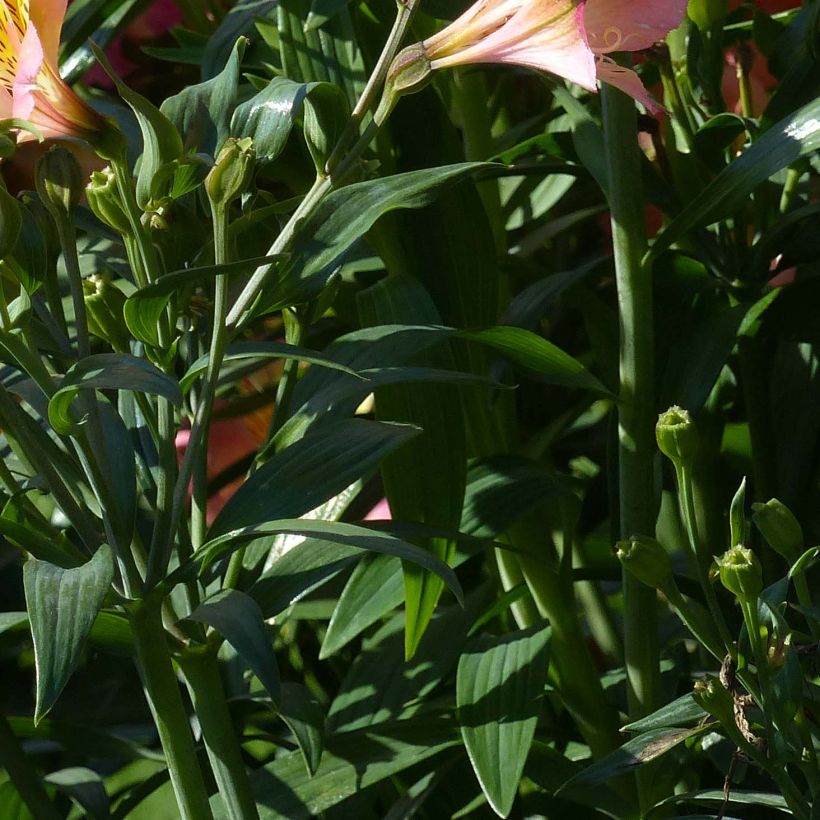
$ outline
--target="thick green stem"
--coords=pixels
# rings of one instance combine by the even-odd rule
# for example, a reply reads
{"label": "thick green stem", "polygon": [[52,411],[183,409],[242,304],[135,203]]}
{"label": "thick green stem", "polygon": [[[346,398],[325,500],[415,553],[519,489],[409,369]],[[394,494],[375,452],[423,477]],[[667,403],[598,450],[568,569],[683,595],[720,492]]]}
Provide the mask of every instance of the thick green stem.
{"label": "thick green stem", "polygon": [[234,727],[227,705],[214,648],[209,648],[186,651],[181,664],[198,719],[216,782],[228,816],[232,820],[255,820],[258,816],[253,796]]}
{"label": "thick green stem", "polygon": [[152,598],[130,604],[128,611],[133,633],[139,666],[146,695],[165,755],[181,818],[185,820],[211,820],[212,814],[190,727],[174,671],[165,631],[162,625],[160,601]]}
{"label": "thick green stem", "polygon": [[[646,247],[636,113],[633,101],[619,90],[605,84],[602,89],[612,227],[620,322],[619,461],[620,534],[624,539],[636,534],[655,534],[656,508],[653,465],[655,449],[654,435],[655,413],[653,381],[653,306],[651,268],[640,265]],[[656,592],[624,570],[623,576],[624,604],[625,658],[630,713],[634,718],[647,713],[656,706],[659,681],[659,663]]]}
{"label": "thick green stem", "polygon": [[0,760],[17,792],[28,809],[37,820],[60,820],[62,814],[58,812],[46,793],[41,779],[30,763],[5,716],[0,714]]}

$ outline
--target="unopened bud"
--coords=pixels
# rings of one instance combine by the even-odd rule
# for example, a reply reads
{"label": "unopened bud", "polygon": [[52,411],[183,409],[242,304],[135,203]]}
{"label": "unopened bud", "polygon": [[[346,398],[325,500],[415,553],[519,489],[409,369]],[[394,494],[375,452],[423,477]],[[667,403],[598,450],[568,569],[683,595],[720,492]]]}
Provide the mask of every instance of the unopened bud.
{"label": "unopened bud", "polygon": [[14,249],[19,237],[22,226],[22,215],[19,202],[0,184],[0,260],[5,259]]}
{"label": "unopened bud", "polygon": [[429,83],[432,73],[430,62],[422,43],[417,43],[404,49],[396,55],[388,70],[382,97],[374,117],[376,124],[381,125],[395,106],[401,96],[417,92]]}
{"label": "unopened bud", "polygon": [[629,573],[633,575],[645,585],[658,589],[669,597],[676,597],[676,588],[673,576],[671,560],[663,546],[657,540],[644,536],[633,536],[629,539],[616,543],[616,556]]}
{"label": "unopened bud", "polygon": [[801,526],[790,510],[778,500],[774,498],[765,503],[756,503],[752,504],[753,514],[753,521],[770,546],[790,564],[794,563],[800,555],[804,545],[804,538]]}
{"label": "unopened bud", "polygon": [[86,190],[86,195],[89,207],[96,216],[107,226],[111,228],[120,235],[131,235],[131,225],[123,207],[121,198],[118,190],[114,173],[109,166],[102,170],[93,172]]}
{"label": "unopened bud", "polygon": [[226,140],[221,149],[213,167],[206,177],[205,184],[207,193],[212,203],[224,206],[240,196],[247,188],[252,178],[256,154],[250,136],[239,139],[231,137]]}
{"label": "unopened bud", "polygon": [[82,170],[74,154],[64,147],[54,146],[41,157],[37,164],[36,175],[36,188],[42,200],[55,220],[65,219],[79,201],[83,192]]}
{"label": "unopened bud", "polygon": [[712,676],[708,676],[701,680],[695,682],[693,693],[693,698],[698,705],[724,725],[734,724],[734,700],[731,694],[718,679]]}
{"label": "unopened bud", "polygon": [[699,445],[699,438],[697,429],[688,411],[677,406],[673,406],[659,416],[656,426],[656,438],[660,451],[674,463],[676,468],[687,467],[691,465]]}
{"label": "unopened bud", "polygon": [[95,273],[83,280],[83,288],[89,332],[107,342],[118,352],[129,351],[129,342],[123,312],[124,305],[126,300],[124,295],[111,281]]}
{"label": "unopened bud", "polygon": [[763,587],[762,566],[752,550],[737,544],[722,555],[715,558],[721,582],[740,602],[755,602]]}

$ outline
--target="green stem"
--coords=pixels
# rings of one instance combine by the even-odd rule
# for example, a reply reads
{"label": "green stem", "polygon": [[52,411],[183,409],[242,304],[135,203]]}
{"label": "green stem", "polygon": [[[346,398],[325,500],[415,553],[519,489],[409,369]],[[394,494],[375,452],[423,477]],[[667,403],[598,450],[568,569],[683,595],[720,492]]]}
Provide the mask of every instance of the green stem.
{"label": "green stem", "polygon": [[367,81],[366,85],[351,114],[350,119],[324,167],[326,176],[331,176],[339,161],[358,131],[359,125],[366,114],[372,107],[377,94],[383,85],[391,64],[399,49],[417,8],[421,0],[398,0],[398,11],[390,33],[374,69]]}
{"label": "green stem", "polygon": [[[618,90],[604,84],[602,92],[613,241],[620,321],[619,467],[620,532],[623,539],[638,533],[654,534],[656,521],[654,482],[654,433],[655,413],[653,381],[653,310],[651,268],[640,264],[647,244],[641,193],[641,172],[634,101]],[[647,713],[656,705],[659,683],[659,654],[657,634],[657,603],[655,590],[644,585],[628,572],[623,571],[625,660],[630,713],[634,718]]]}
{"label": "green stem", "polygon": [[676,470],[679,492],[679,502],[683,513],[684,523],[686,529],[700,584],[711,616],[718,629],[722,641],[727,650],[731,651],[733,643],[729,630],[717,599],[713,584],[709,582],[708,567],[712,560],[712,555],[700,535],[696,508],[694,498],[691,470],[682,465]]}
{"label": "green stem", "polygon": [[60,820],[63,814],[59,813],[45,791],[41,779],[31,765],[5,716],[0,713],[0,761],[23,802],[34,817],[40,820]]}
{"label": "green stem", "polygon": [[181,818],[185,820],[211,820],[212,814],[188,719],[181,696],[161,618],[161,606],[159,600],[152,598],[132,603],[128,608],[143,685],[165,755]]}
{"label": "green stem", "polygon": [[[322,176],[316,178],[313,185],[294,212],[280,234],[273,243],[266,255],[271,256],[282,254],[290,245],[294,238],[298,227],[318,206],[322,200],[331,191],[332,183],[330,179]],[[248,319],[247,313],[260,294],[266,280],[275,267],[276,262],[262,265],[255,271],[227,314],[226,323],[231,330],[237,331]]]}
{"label": "green stem", "polygon": [[240,747],[227,705],[214,647],[196,650],[190,649],[185,652],[181,664],[201,728],[204,741],[218,788],[228,816],[232,820],[255,820],[258,816]]}

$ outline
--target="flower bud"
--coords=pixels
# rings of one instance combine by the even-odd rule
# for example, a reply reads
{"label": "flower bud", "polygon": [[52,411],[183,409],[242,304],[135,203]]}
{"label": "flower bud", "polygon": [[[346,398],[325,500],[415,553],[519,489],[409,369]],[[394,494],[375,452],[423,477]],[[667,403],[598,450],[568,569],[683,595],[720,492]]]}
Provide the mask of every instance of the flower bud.
{"label": "flower bud", "polygon": [[224,206],[240,196],[247,188],[251,180],[256,156],[252,139],[248,137],[239,139],[231,137],[226,140],[221,149],[213,167],[206,177],[205,185],[208,196],[213,204]]}
{"label": "flower bud", "polygon": [[728,6],[726,0],[695,0],[695,2],[689,2],[687,12],[688,16],[695,24],[700,31],[707,32],[723,24],[728,12]]}
{"label": "flower bud", "polygon": [[673,406],[659,416],[656,426],[656,437],[659,448],[674,464],[676,469],[690,466],[698,449],[699,441],[698,431],[688,411],[677,406]]}
{"label": "flower bud", "polygon": [[629,539],[616,543],[616,555],[623,566],[633,575],[645,585],[658,589],[669,597],[676,597],[676,588],[673,576],[671,560],[663,546],[657,540],[644,536],[633,536]]}
{"label": "flower bud", "polygon": [[778,500],[774,498],[765,503],[756,503],[752,504],[753,514],[753,521],[772,549],[782,556],[789,564],[793,564],[799,557],[804,545],[804,538],[802,529],[796,518],[788,508]]}
{"label": "flower bud", "polygon": [[0,260],[5,259],[14,249],[20,235],[22,224],[22,215],[19,202],[8,192],[4,186],[0,185]]}
{"label": "flower bud", "polygon": [[715,558],[721,582],[741,602],[755,602],[763,587],[762,566],[752,550],[737,544],[721,556]]}
{"label": "flower bud", "polygon": [[381,125],[395,106],[401,96],[419,91],[429,82],[432,75],[432,68],[422,43],[417,43],[404,49],[396,55],[388,70],[382,97],[374,117],[376,124]]}
{"label": "flower bud", "polygon": [[79,201],[83,192],[82,172],[79,163],[72,152],[60,146],[54,146],[41,157],[37,164],[36,175],[36,189],[42,200],[55,220],[65,219]]}
{"label": "flower bud", "polygon": [[89,332],[107,342],[117,351],[129,351],[129,339],[123,314],[123,310],[126,299],[123,293],[112,283],[102,275],[94,274],[83,280],[83,291]]}
{"label": "flower bud", "polygon": [[692,695],[695,702],[724,725],[734,725],[734,701],[731,694],[718,679],[712,676],[708,676],[701,680],[696,681]]}
{"label": "flower bud", "polygon": [[123,207],[117,187],[115,176],[111,168],[107,167],[100,171],[94,171],[86,188],[86,195],[89,207],[96,216],[107,226],[111,228],[120,235],[131,235],[131,225]]}

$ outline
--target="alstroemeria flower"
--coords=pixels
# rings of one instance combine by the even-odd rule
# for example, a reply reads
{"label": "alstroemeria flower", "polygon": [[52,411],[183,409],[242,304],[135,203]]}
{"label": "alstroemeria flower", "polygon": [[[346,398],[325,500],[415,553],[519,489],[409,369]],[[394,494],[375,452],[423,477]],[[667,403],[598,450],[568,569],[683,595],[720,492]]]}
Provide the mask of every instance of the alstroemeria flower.
{"label": "alstroemeria flower", "polygon": [[[47,138],[81,139],[94,143],[96,136],[106,127],[102,117],[78,97],[61,79],[58,68],[58,51],[61,29],[66,10],[67,0],[0,0],[0,118],[16,118],[28,120]],[[22,130],[18,139],[22,142],[34,139],[33,135]]]}
{"label": "alstroemeria flower", "polygon": [[421,43],[421,48],[432,70],[476,63],[501,63],[532,67],[564,78],[590,91],[597,91],[597,80],[616,86],[644,104],[650,110],[659,110],[660,106],[648,93],[635,72],[617,65],[608,55],[613,52],[643,50],[663,39],[668,32],[679,25],[686,11],[687,0],[479,0],[461,16],[440,32]]}

